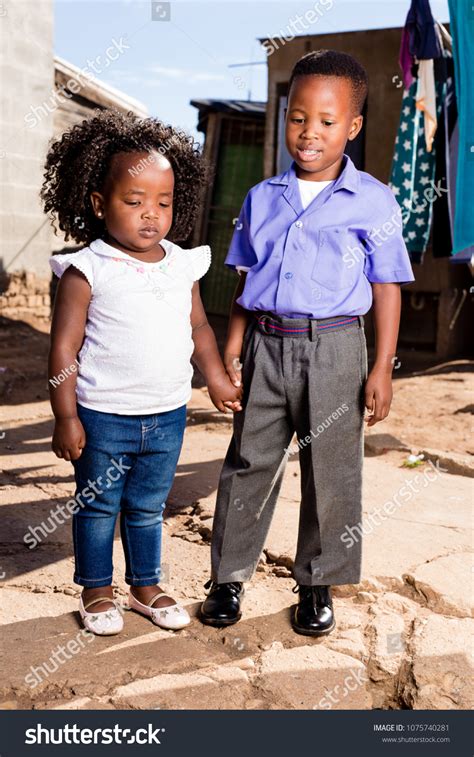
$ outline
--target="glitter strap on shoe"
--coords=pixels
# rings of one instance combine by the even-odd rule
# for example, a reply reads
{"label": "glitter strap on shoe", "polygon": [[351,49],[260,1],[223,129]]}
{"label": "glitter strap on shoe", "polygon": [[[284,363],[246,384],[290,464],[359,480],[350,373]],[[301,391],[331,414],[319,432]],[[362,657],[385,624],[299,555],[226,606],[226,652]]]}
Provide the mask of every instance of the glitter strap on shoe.
{"label": "glitter strap on shoe", "polygon": [[[79,606],[79,611],[84,627],[93,634],[102,636],[119,634],[123,628],[123,618],[117,602],[114,598],[108,597],[97,597],[89,601],[84,605],[83,600],[81,595]],[[103,611],[95,612],[88,612],[88,608],[101,601],[106,601],[114,603],[114,607]]]}
{"label": "glitter strap on shoe", "polygon": [[[139,613],[150,618],[155,625],[167,630],[180,630],[191,623],[191,619],[185,608],[179,604],[170,596],[162,592],[158,593],[146,604],[139,602],[130,591],[129,598],[129,607]],[[154,601],[161,597],[166,597],[174,602],[174,604],[162,607],[152,607]]]}

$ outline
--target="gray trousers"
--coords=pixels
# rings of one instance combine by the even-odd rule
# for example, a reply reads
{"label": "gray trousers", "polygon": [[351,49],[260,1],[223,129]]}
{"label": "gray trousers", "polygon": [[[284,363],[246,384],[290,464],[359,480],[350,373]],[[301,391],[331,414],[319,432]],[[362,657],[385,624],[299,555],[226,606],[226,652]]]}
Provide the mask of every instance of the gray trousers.
{"label": "gray trousers", "polygon": [[[341,537],[347,528],[360,523],[363,446],[364,385],[367,374],[367,354],[362,317],[348,325],[321,329],[330,319],[323,321],[272,317],[283,327],[311,326],[308,334],[292,337],[264,333],[254,317],[245,333],[242,356],[243,410],[234,415],[234,430],[221,473],[218,490],[211,547],[212,579],[218,583],[247,581],[252,577],[264,546],[280,489],[287,458],[298,450],[301,474],[301,499],[297,548],[293,573],[296,583],[306,585],[334,585],[360,582],[361,545],[359,540],[349,548]],[[295,432],[298,440],[291,443]]]}

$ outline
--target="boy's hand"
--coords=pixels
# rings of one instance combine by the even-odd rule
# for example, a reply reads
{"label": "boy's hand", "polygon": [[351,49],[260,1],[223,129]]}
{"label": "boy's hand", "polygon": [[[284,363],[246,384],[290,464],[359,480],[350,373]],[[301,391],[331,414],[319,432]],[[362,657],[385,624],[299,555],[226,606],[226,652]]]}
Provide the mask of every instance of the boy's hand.
{"label": "boy's hand", "polygon": [[226,413],[226,407],[235,412],[242,410],[241,401],[241,388],[236,388],[231,381],[228,375],[224,373],[208,382],[208,387],[210,398],[217,409],[222,413]]}
{"label": "boy's hand", "polygon": [[70,417],[72,418],[56,419],[52,442],[52,448],[55,454],[60,458],[70,461],[78,459],[81,455],[86,442],[86,437],[84,429],[78,417]]}
{"label": "boy's hand", "polygon": [[242,379],[242,365],[240,361],[240,355],[229,353],[224,353],[224,365],[227,373],[232,383],[236,387],[241,387]]}
{"label": "boy's hand", "polygon": [[386,418],[389,412],[393,395],[391,373],[374,367],[368,376],[365,387],[365,405],[370,414],[364,418],[369,427]]}

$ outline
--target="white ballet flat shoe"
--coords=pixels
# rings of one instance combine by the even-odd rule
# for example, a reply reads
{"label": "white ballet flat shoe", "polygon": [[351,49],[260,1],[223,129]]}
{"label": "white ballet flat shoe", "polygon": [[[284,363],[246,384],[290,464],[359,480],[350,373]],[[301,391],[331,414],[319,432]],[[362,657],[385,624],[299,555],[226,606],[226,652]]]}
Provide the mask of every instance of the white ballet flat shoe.
{"label": "white ballet flat shoe", "polygon": [[130,591],[128,602],[129,608],[151,619],[155,625],[167,630],[179,630],[188,625],[191,621],[189,614],[183,606],[177,603],[173,605],[155,608],[151,606],[159,597],[166,597],[173,600],[173,598],[166,594],[160,592],[153,596],[149,603],[146,605],[138,601]]}
{"label": "white ballet flat shoe", "polygon": [[[113,635],[117,634],[121,632],[124,624],[122,615],[117,605],[117,601],[109,597],[97,597],[84,604],[81,595],[79,606],[79,611],[84,627],[93,634],[102,636]],[[95,613],[86,611],[90,607],[100,601],[105,601],[114,602],[115,608]]]}

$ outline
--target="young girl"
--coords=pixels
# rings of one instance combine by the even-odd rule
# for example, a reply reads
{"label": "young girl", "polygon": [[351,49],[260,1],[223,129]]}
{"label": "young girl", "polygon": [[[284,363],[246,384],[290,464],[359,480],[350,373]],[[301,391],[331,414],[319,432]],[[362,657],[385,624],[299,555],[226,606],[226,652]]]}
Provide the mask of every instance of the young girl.
{"label": "young girl", "polygon": [[98,635],[120,633],[124,621],[112,593],[112,553],[115,524],[119,511],[130,607],[164,628],[177,630],[191,622],[187,611],[159,588],[162,515],[180,454],[192,379],[191,356],[205,377],[213,403],[220,411],[240,409],[239,392],[227,377],[200,298],[198,281],[209,269],[211,253],[207,245],[185,250],[167,238],[186,239],[192,227],[207,172],[193,139],[152,118],[142,120],[108,111],[75,126],[49,148],[41,197],[46,211],[66,235],[86,247],[75,252],[52,257],[49,264],[60,279],[53,316],[49,368],[51,402],[56,421],[52,444],[56,456],[73,462],[77,490],[73,526],[75,561],[74,581],[83,587],[79,610],[85,628]]}

